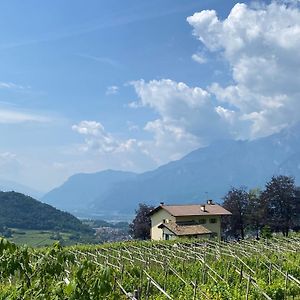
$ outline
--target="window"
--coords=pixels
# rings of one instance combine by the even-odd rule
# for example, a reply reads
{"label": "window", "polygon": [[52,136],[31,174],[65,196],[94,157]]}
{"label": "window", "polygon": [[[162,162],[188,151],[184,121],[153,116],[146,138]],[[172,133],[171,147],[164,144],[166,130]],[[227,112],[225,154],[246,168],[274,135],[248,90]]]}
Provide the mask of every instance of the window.
{"label": "window", "polygon": [[217,223],[217,219],[215,218],[211,218],[210,221],[210,223]]}
{"label": "window", "polygon": [[169,240],[170,239],[170,235],[169,234],[165,234],[165,240]]}
{"label": "window", "polygon": [[194,225],[197,223],[193,220],[188,220],[190,221],[187,220],[185,221],[176,221],[177,225]]}
{"label": "window", "polygon": [[206,219],[199,219],[199,224],[206,224]]}

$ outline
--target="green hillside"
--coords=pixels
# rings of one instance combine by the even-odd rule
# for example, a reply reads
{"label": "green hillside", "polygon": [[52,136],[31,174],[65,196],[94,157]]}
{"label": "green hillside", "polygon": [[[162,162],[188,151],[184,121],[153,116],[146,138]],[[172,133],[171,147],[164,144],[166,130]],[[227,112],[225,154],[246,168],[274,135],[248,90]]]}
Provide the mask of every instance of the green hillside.
{"label": "green hillside", "polygon": [[87,233],[91,231],[91,229],[85,225],[82,224],[81,221],[69,213],[63,212],[47,204],[42,203],[30,197],[20,193],[14,192],[0,192],[0,226],[3,227],[26,229],[45,230],[78,232],[79,233]]}

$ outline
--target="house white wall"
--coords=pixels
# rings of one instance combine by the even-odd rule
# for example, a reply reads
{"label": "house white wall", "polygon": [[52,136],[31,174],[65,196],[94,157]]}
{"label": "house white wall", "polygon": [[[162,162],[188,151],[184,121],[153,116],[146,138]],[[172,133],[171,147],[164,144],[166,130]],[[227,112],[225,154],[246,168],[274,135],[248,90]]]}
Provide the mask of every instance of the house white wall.
{"label": "house white wall", "polygon": [[163,238],[163,230],[160,228],[157,227],[164,222],[162,221],[165,220],[175,221],[175,218],[171,215],[165,210],[163,209],[161,209],[159,210],[151,216],[151,239],[154,240],[162,240]]}
{"label": "house white wall", "polygon": [[[221,216],[216,215],[202,216],[188,216],[174,217],[170,214],[164,209],[160,209],[155,213],[151,216],[151,240],[163,240],[164,238],[163,232],[173,234],[165,228],[164,229],[158,228],[159,225],[168,220],[175,222],[180,222],[193,221],[198,224],[200,224],[217,235],[218,238],[221,238]],[[210,222],[213,218],[216,222],[214,223]],[[176,239],[176,236],[171,237]]]}

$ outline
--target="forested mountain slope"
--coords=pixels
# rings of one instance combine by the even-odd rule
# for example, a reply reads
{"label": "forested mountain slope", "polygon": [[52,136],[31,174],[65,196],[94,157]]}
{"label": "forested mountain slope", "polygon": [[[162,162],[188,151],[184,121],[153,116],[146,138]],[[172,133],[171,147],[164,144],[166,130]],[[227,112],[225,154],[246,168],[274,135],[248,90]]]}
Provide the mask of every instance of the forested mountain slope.
{"label": "forested mountain slope", "polygon": [[84,225],[75,217],[67,212],[63,212],[47,204],[42,203],[28,196],[14,192],[0,192],[0,226],[4,226],[12,228],[30,229],[47,230],[73,231],[80,232],[87,232],[91,231],[88,227]]}
{"label": "forested mountain slope", "polygon": [[[231,186],[238,187],[242,185],[250,188],[261,187],[274,175],[281,174],[295,176],[296,184],[300,184],[300,124],[290,128],[286,129],[277,134],[251,141],[222,140],[214,143],[207,147],[198,149],[177,161],[171,162],[152,171],[136,175],[131,173],[127,174],[119,179],[114,171],[107,171],[85,175],[85,180],[81,181],[82,177],[78,175],[71,177],[69,181],[54,191],[47,194],[43,200],[60,208],[66,208],[71,211],[77,207],[77,202],[92,212],[98,211],[110,213],[125,212],[133,213],[138,204],[142,202],[155,205],[162,201],[170,203],[182,203],[202,201],[207,197],[220,201]],[[86,198],[85,193],[91,193]]]}

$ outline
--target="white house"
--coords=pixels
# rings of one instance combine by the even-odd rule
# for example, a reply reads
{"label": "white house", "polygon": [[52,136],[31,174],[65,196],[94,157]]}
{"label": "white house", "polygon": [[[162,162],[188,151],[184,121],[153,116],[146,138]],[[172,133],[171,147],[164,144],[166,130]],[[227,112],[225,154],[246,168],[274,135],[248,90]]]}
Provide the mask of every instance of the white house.
{"label": "white house", "polygon": [[219,205],[213,203],[212,200],[208,200],[206,204],[178,205],[166,205],[163,203],[150,212],[151,222],[151,240],[167,240],[182,237],[193,237],[214,236],[221,237],[221,216],[231,215],[231,213]]}

